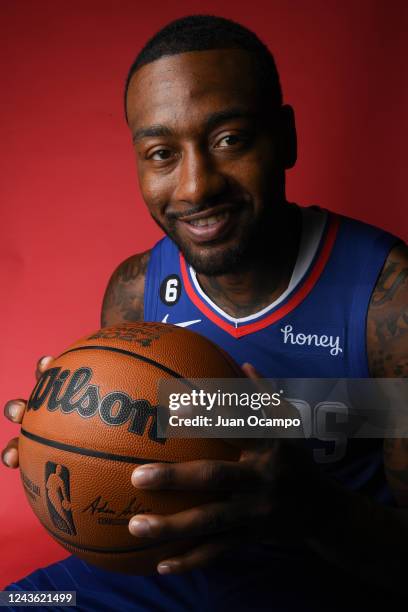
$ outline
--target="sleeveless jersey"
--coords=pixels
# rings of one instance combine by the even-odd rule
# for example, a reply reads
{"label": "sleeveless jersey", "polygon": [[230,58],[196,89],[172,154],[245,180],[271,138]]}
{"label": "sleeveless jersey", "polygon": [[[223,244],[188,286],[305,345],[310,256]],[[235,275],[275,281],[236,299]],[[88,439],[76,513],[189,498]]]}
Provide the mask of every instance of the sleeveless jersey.
{"label": "sleeveless jersey", "polygon": [[[374,285],[388,253],[397,240],[393,236],[362,223],[314,209],[302,209],[303,224],[299,255],[288,288],[278,300],[257,314],[241,319],[230,317],[207,298],[198,284],[195,273],[187,264],[172,241],[165,237],[154,247],[148,267],[145,288],[145,320],[166,322],[190,327],[220,345],[239,363],[250,361],[265,377],[322,377],[368,377],[365,330],[368,305]],[[369,589],[356,578],[311,554],[300,542],[298,547],[256,546],[240,553],[232,551],[232,564],[221,563],[180,575],[160,576],[133,576],[102,570],[73,556],[36,571],[25,578],[8,586],[7,591],[38,590],[77,590],[77,608],[83,612],[105,611],[142,612],[161,610],[172,612],[233,610],[239,612],[251,610],[285,612],[315,612],[369,609],[371,603],[390,607],[393,601],[389,592]],[[340,458],[321,442],[314,459],[323,459],[320,465],[347,486],[364,492],[384,503],[393,502],[386,489],[382,463],[381,440],[354,440]],[[20,609],[10,604],[9,610]]]}
{"label": "sleeveless jersey", "polygon": [[[148,266],[145,287],[145,320],[166,322],[190,328],[213,341],[229,353],[240,364],[250,361],[265,378],[365,378],[369,376],[366,343],[366,320],[369,303],[376,281],[390,250],[397,240],[394,236],[370,225],[314,207],[300,209],[302,216],[302,231],[298,257],[287,290],[274,302],[259,312],[243,318],[232,318],[206,296],[199,284],[194,270],[189,266],[173,241],[166,237],[153,248]],[[384,503],[392,503],[384,478],[381,440],[347,440],[340,449],[338,442],[313,439],[306,442],[313,447],[315,460],[347,487],[363,491]]]}

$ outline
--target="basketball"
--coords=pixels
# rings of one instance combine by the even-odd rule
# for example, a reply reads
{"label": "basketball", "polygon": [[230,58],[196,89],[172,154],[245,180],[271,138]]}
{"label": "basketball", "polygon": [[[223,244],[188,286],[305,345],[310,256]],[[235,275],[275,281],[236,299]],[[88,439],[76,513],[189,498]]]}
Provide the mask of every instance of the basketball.
{"label": "basketball", "polygon": [[186,329],[162,323],[130,323],[102,329],[76,342],[54,360],[38,381],[29,399],[23,420],[19,441],[20,473],[26,496],[35,514],[51,536],[71,553],[89,562],[109,570],[138,574],[155,573],[158,562],[192,547],[198,540],[163,542],[133,537],[128,530],[129,519],[136,514],[149,513],[164,514],[175,513],[214,499],[207,493],[198,492],[137,490],[131,483],[131,474],[138,465],[154,462],[176,462],[206,459],[237,460],[239,451],[223,441],[215,439],[159,439],[156,435],[155,411],[158,404],[158,380],[173,378],[229,378],[242,376],[241,371],[229,356],[207,339]]}

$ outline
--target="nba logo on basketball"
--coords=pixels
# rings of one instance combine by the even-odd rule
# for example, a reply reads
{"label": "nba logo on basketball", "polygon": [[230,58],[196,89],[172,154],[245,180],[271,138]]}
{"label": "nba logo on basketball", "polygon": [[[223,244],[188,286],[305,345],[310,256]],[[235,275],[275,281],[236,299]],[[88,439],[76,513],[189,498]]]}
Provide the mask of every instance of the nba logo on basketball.
{"label": "nba logo on basketball", "polygon": [[47,462],[45,468],[45,485],[48,510],[53,523],[59,530],[70,535],[76,535],[76,531],[71,510],[70,488],[69,479],[69,472],[68,468],[62,465],[51,462]]}

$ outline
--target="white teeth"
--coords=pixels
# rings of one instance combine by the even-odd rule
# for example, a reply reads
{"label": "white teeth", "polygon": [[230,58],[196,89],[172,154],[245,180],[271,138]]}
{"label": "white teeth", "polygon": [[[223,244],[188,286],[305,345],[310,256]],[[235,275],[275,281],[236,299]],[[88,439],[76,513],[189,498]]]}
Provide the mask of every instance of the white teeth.
{"label": "white teeth", "polygon": [[195,220],[188,222],[192,225],[197,227],[206,226],[210,226],[215,224],[219,221],[225,218],[227,213],[222,213],[217,215],[216,215],[205,218]]}

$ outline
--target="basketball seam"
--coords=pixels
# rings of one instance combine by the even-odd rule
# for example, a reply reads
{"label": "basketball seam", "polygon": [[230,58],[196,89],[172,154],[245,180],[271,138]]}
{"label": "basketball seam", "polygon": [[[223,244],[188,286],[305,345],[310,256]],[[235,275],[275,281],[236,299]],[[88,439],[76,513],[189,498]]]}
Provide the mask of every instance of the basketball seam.
{"label": "basketball seam", "polygon": [[140,458],[120,455],[76,446],[52,440],[39,436],[21,428],[21,434],[30,439],[38,443],[65,451],[77,454],[103,459],[128,463],[143,464],[156,462],[159,463],[173,463],[175,462],[158,459]]}
{"label": "basketball seam", "polygon": [[83,350],[102,350],[114,352],[126,355],[145,362],[165,372],[171,376],[177,378],[184,378],[181,374],[154,360],[145,356],[129,351],[115,347],[105,346],[89,345],[87,346],[82,346],[68,350],[61,354],[58,358],[70,353]]}

